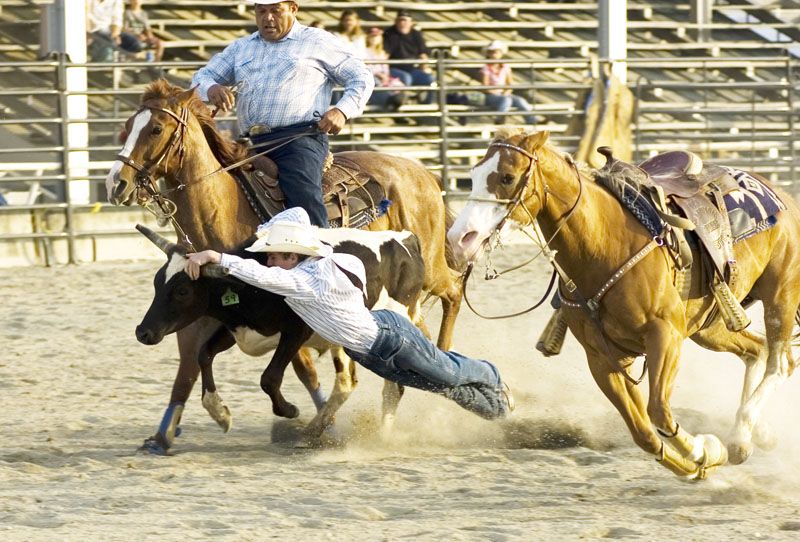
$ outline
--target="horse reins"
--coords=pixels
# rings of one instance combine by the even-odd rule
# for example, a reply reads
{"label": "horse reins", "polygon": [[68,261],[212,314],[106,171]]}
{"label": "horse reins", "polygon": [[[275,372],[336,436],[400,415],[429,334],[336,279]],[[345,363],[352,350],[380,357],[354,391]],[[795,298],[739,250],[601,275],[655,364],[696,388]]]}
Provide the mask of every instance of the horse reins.
{"label": "horse reins", "polygon": [[[517,270],[531,263],[544,253],[555,268],[543,297],[536,303],[526,309],[510,314],[489,316],[482,314],[473,307],[467,295],[467,283],[475,264],[471,261],[462,275],[462,295],[469,308],[479,317],[490,320],[511,318],[529,313],[543,304],[549,296],[555,283],[556,273],[568,280],[570,285],[575,285],[566,275],[555,260],[553,251],[549,250],[549,245],[560,231],[575,211],[582,197],[583,191],[582,179],[575,168],[579,186],[579,193],[574,203],[565,215],[559,218],[556,229],[549,239],[543,243],[535,242],[540,248],[539,252],[525,262],[499,272],[493,271],[492,276],[487,273],[486,280],[492,280],[512,271]],[[524,180],[515,191],[512,198],[506,199],[486,198],[470,196],[467,200],[506,204],[511,206],[496,228],[498,232],[519,205],[530,218],[532,224],[536,224],[536,219],[525,203],[524,196],[531,181],[538,162],[538,156],[521,147],[503,142],[493,142],[489,147],[499,147],[508,148],[526,156],[529,160],[529,164],[524,175]],[[546,206],[547,196],[550,192],[548,185],[543,180],[543,188],[542,207]],[[524,233],[533,240],[527,232]]]}
{"label": "horse reins", "polygon": [[[599,314],[599,303],[607,291],[648,254],[657,247],[663,245],[663,240],[655,238],[621,266],[591,299],[584,298],[574,282],[556,260],[554,251],[548,247],[574,212],[582,198],[583,190],[583,180],[574,161],[570,159],[570,164],[576,175],[579,187],[579,192],[575,202],[566,214],[557,220],[555,231],[540,247],[540,252],[526,262],[496,274],[490,278],[495,278],[510,271],[523,267],[543,254],[547,256],[554,269],[550,282],[544,295],[537,303],[527,309],[513,314],[497,316],[485,316],[476,311],[468,299],[466,292],[467,280],[471,274],[473,263],[469,264],[463,275],[462,290],[463,296],[469,307],[477,315],[486,319],[500,319],[513,317],[525,314],[541,306],[549,296],[557,274],[569,293],[575,295],[577,299],[573,301],[565,298],[559,286],[557,291],[560,299],[567,307],[584,309],[597,328],[606,350],[607,359],[611,362],[609,339],[603,329]],[[538,163],[538,156],[519,146],[504,142],[493,142],[489,147],[501,147],[510,149],[520,153],[529,158],[530,162],[525,174],[525,182],[520,184],[513,197],[509,199],[470,197],[470,201],[480,201],[510,205],[509,210],[496,228],[498,232],[519,205],[525,212],[533,225],[537,224],[536,218],[525,203],[524,196],[533,177],[534,168]],[[616,369],[634,386],[642,382],[647,370],[647,361],[645,357],[642,373],[638,379],[634,379],[625,368]],[[543,196],[539,196],[543,209],[546,204],[547,196],[551,191],[543,179]],[[639,355],[634,352],[630,352],[615,343],[616,347],[624,353]]]}
{"label": "horse reins", "polygon": [[[174,202],[166,197],[169,194],[196,186],[209,179],[219,173],[227,172],[247,164],[254,160],[307,135],[311,135],[319,131],[315,125],[300,132],[269,142],[269,148],[227,166],[222,166],[213,171],[198,178],[191,184],[182,183],[175,187],[164,191],[160,191],[152,173],[152,169],[159,166],[166,157],[175,149],[179,159],[178,169],[182,168],[185,152],[184,136],[188,127],[188,107],[181,108],[178,114],[167,108],[144,105],[138,109],[136,115],[144,109],[163,112],[175,119],[177,123],[168,143],[156,159],[149,167],[144,164],[140,164],[125,155],[117,154],[116,159],[133,168],[137,173],[134,182],[137,199],[143,207],[153,213],[158,219],[169,219],[178,233],[192,250],[196,250],[188,235],[175,218],[177,207]],[[151,208],[150,202],[155,202],[159,209],[161,214]],[[268,144],[263,144],[255,147],[260,148]],[[147,197],[140,196],[143,191]]]}

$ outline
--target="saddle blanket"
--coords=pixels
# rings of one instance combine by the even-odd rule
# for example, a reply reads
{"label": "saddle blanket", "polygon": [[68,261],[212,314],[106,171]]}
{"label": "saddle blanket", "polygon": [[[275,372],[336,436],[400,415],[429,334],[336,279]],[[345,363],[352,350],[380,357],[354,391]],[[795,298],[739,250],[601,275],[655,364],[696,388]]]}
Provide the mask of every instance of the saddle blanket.
{"label": "saddle blanket", "polygon": [[734,243],[748,238],[775,225],[777,221],[777,213],[787,208],[776,193],[763,183],[745,171],[723,166],[726,171],[736,180],[740,188],[726,193],[723,198],[727,210]]}

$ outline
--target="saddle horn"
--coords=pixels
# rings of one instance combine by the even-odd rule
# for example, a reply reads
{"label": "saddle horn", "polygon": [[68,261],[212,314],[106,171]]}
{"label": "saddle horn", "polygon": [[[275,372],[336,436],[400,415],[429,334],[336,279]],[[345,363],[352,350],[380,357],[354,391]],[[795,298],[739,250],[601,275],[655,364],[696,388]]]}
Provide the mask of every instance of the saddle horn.
{"label": "saddle horn", "polygon": [[136,229],[161,250],[166,254],[169,254],[173,249],[178,247],[178,245],[161,236],[149,228],[141,224],[137,224]]}

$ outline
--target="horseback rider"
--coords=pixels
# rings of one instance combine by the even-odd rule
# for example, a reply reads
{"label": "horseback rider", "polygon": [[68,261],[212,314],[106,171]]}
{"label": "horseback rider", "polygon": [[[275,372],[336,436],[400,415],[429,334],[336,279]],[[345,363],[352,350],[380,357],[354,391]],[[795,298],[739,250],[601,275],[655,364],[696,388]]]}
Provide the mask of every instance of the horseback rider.
{"label": "horseback rider", "polygon": [[[327,214],[321,191],[323,162],[328,153],[328,134],[338,134],[347,120],[361,114],[374,86],[372,73],[340,40],[323,30],[302,25],[296,19],[299,3],[295,0],[253,0],[258,31],[237,40],[214,57],[192,77],[201,97],[222,111],[229,111],[236,105],[239,127],[243,136],[250,139],[254,147],[276,145],[269,155],[280,169],[279,184],[285,195],[287,207],[299,206],[307,210],[313,225],[328,227]],[[334,106],[330,107],[333,85],[344,86],[344,93]],[[239,86],[238,100],[227,86]]]}
{"label": "horseback rider", "polygon": [[186,261],[186,273],[194,280],[199,279],[201,266],[210,263],[221,264],[229,274],[247,283],[283,296],[291,309],[323,338],[335,344],[341,344],[352,359],[385,379],[404,385],[440,394],[454,401],[464,408],[486,419],[506,418],[514,408],[514,400],[495,366],[488,361],[470,358],[453,351],[440,350],[405,316],[390,310],[370,311],[364,304],[364,291],[345,274],[345,269],[366,283],[364,265],[360,260],[350,255],[333,253],[331,247],[320,241],[303,208],[291,208],[280,213],[260,228],[261,236],[248,250],[268,253],[267,267],[256,261],[210,250],[189,254]]}

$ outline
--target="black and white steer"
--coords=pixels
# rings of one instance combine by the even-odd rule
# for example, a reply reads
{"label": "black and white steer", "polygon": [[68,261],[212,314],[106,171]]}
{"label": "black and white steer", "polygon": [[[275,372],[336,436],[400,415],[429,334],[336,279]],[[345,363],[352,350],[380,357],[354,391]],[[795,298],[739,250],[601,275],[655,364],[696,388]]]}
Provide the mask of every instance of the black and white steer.
{"label": "black and white steer", "polygon": [[[336,373],[336,381],[331,395],[308,426],[307,433],[317,437],[332,421],[335,413],[349,396],[356,384],[355,364],[339,345],[332,345],[314,333],[286,304],[283,297],[225,275],[219,265],[205,265],[200,280],[192,281],[184,271],[186,249],[159,236],[140,224],[137,229],[166,253],[168,261],[156,274],[154,281],[155,293],[152,303],[136,331],[137,340],[145,344],[157,344],[168,334],[176,332],[204,316],[215,318],[225,326],[201,348],[200,360],[204,406],[225,431],[229,430],[232,420],[230,413],[217,392],[213,377],[212,364],[215,355],[236,344],[248,355],[260,356],[275,348],[274,356],[261,376],[261,388],[272,399],[274,413],[290,417],[297,416],[297,409],[283,398],[280,392],[283,374],[289,362],[303,345],[321,352],[331,349]],[[374,309],[388,308],[407,315],[415,324],[420,324],[420,299],[424,276],[424,263],[417,238],[412,232],[370,231],[341,228],[319,230],[317,235],[337,252],[352,254],[363,262],[366,273],[367,307]],[[383,393],[383,430],[390,429],[403,389],[387,380]],[[266,263],[265,253],[253,253],[241,250],[234,253]],[[347,273],[351,280],[359,287],[358,278]]]}

